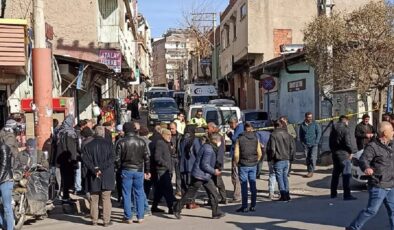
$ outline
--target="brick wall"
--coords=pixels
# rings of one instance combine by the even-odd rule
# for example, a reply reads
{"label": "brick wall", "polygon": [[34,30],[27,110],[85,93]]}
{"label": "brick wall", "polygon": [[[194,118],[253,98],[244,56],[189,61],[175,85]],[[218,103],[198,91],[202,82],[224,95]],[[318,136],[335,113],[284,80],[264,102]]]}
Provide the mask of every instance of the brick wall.
{"label": "brick wall", "polygon": [[292,30],[290,29],[275,29],[273,30],[274,46],[274,56],[276,57],[280,56],[280,45],[287,44],[291,44],[292,42]]}

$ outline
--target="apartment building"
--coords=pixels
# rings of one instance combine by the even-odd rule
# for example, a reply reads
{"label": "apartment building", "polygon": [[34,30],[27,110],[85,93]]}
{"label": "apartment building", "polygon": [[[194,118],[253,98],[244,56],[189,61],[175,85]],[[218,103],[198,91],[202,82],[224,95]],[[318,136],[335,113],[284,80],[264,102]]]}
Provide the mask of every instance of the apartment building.
{"label": "apartment building", "polygon": [[[264,91],[258,81],[252,78],[250,74],[249,68],[257,65],[281,55],[280,50],[280,45],[287,44],[303,44],[303,30],[307,24],[316,16],[320,13],[324,13],[324,5],[331,1],[323,0],[316,1],[304,0],[230,0],[229,4],[220,17],[220,36],[221,40],[220,63],[221,76],[219,80],[219,89],[229,89],[223,93],[228,96],[234,95],[239,104],[242,109],[263,108],[263,99]],[[350,11],[368,2],[368,0],[350,1],[352,0],[339,0],[335,1],[331,0],[334,10],[346,11]]]}
{"label": "apartment building", "polygon": [[184,84],[191,81],[191,79],[197,76],[189,76],[189,67],[188,62],[191,58],[191,56],[197,44],[197,40],[189,30],[181,29],[170,29],[164,34],[163,38],[155,40],[153,43],[153,67],[154,85],[165,85],[174,90],[180,90]]}
{"label": "apartment building", "polygon": [[[139,30],[137,4],[137,0],[103,0],[87,1],[83,0],[71,1],[54,0],[45,2],[45,18],[47,25],[47,46],[53,49],[53,97],[74,97],[76,102],[76,110],[80,119],[93,118],[93,105],[99,105],[102,98],[125,98],[129,91],[141,83],[140,72],[145,75],[149,75],[150,56],[144,53],[142,61],[139,55],[139,42],[144,43],[148,54],[150,49],[150,33],[145,30],[140,35]],[[26,36],[31,45],[34,38],[31,27],[33,3],[29,0],[7,1],[4,17],[16,19],[27,19]],[[20,112],[20,102],[22,98],[32,98],[32,87],[27,70],[25,74],[20,75],[20,81],[16,84],[9,96],[8,101],[11,113]],[[83,76],[77,85],[76,77],[81,75],[81,70]],[[31,68],[27,57],[26,61],[27,65],[26,69]],[[144,18],[144,24],[148,24]]]}

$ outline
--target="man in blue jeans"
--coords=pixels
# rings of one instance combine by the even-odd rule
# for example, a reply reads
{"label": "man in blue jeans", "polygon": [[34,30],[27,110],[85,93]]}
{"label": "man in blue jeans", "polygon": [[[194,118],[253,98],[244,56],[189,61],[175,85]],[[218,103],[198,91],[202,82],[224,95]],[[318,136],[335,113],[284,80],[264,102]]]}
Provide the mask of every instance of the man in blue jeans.
{"label": "man in blue jeans", "polygon": [[293,137],[289,134],[287,130],[286,123],[280,120],[274,122],[275,129],[272,133],[268,142],[267,147],[267,158],[268,162],[272,162],[274,170],[279,187],[281,198],[280,196],[280,201],[290,201],[289,186],[288,178],[289,160],[291,155],[295,153],[295,143]]}
{"label": "man in blue jeans", "polygon": [[[125,132],[125,136],[117,142],[116,149],[116,165],[121,169],[122,185],[122,190],[124,213],[124,223],[132,224],[132,207],[136,207],[138,223],[142,223],[144,219],[144,214],[145,198],[143,182],[145,176],[145,180],[150,178],[150,159],[147,147],[145,141],[136,134],[135,125],[130,122],[126,122],[123,127],[123,131]],[[134,195],[135,205],[132,204],[131,195],[132,194]]]}
{"label": "man in blue jeans", "polygon": [[12,198],[13,184],[12,161],[12,155],[10,147],[3,143],[0,146],[0,198],[2,199],[3,209],[3,215],[0,215],[0,225],[2,229],[9,230],[13,230],[14,224],[14,217],[12,207]]}
{"label": "man in blue jeans", "polygon": [[[241,189],[242,204],[240,208],[235,211],[242,212],[255,211],[256,201],[257,197],[256,180],[256,174],[257,166],[262,155],[261,146],[256,133],[253,132],[253,126],[249,123],[245,123],[245,131],[239,138],[236,142],[234,152],[234,163],[239,166],[239,174]],[[248,211],[248,180],[251,193],[251,205]]]}
{"label": "man in blue jeans", "polygon": [[390,218],[390,229],[394,230],[394,181],[393,177],[394,167],[394,151],[391,145],[394,133],[392,125],[388,122],[383,122],[378,125],[378,139],[376,139],[367,144],[361,157],[360,158],[360,167],[369,178],[368,182],[369,190],[368,207],[361,211],[357,217],[345,230],[361,230],[365,223],[375,216],[379,210],[382,203],[384,203]]}
{"label": "man in blue jeans", "polygon": [[306,161],[307,169],[308,173],[303,177],[309,178],[312,177],[316,166],[318,147],[319,142],[321,137],[321,129],[319,125],[314,121],[313,120],[313,116],[311,112],[307,112],[305,115],[305,119],[303,123],[300,125],[299,134],[300,140],[304,148],[304,150],[306,157]]}

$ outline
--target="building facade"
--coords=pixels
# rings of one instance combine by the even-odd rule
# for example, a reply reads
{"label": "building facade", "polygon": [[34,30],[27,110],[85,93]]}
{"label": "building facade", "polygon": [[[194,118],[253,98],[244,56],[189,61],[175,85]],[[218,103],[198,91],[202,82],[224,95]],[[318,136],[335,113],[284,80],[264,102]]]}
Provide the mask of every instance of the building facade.
{"label": "building facade", "polygon": [[163,38],[157,40],[153,42],[153,65],[154,85],[166,85],[171,89],[178,90],[182,89],[185,84],[191,81],[198,76],[191,76],[188,74],[194,72],[189,70],[189,61],[191,58],[197,44],[197,40],[189,30],[183,29],[170,29],[164,34]]}
{"label": "building facade", "polygon": [[281,55],[280,48],[281,45],[295,44],[303,44],[303,30],[308,23],[317,15],[325,12],[325,4],[330,3],[330,7],[335,10],[342,11],[350,11],[368,2],[368,0],[354,1],[347,0],[337,1],[325,1],[321,0],[317,1],[301,0],[296,1],[290,0],[266,0],[262,1],[248,0],[230,0],[226,10],[221,14],[220,21],[220,34],[221,40],[220,63],[221,75],[219,81],[219,88],[229,89],[225,92],[221,92],[228,96],[234,95],[239,104],[242,109],[250,108],[263,108],[264,101],[263,96],[266,92],[261,88],[259,82],[252,78],[249,69],[250,67],[258,65],[264,62]]}
{"label": "building facade", "polygon": [[[47,47],[52,49],[53,55],[53,98],[70,97],[75,99],[75,115],[80,119],[89,119],[94,118],[93,109],[95,105],[100,105],[102,99],[109,98],[124,98],[141,83],[140,68],[144,75],[149,75],[150,57],[145,53],[140,59],[138,41],[138,12],[136,0],[125,0],[67,1],[55,0],[45,2],[44,12],[47,25]],[[25,70],[12,88],[8,96],[9,113],[22,113],[20,105],[23,98],[32,98],[31,65],[31,60],[27,55]],[[8,1],[4,13],[4,18],[21,19],[26,19],[26,38],[29,43],[26,47],[26,53],[30,52],[34,39],[32,31],[32,13],[33,5],[32,1]],[[143,41],[150,51],[150,39]],[[146,38],[151,36],[143,34]]]}

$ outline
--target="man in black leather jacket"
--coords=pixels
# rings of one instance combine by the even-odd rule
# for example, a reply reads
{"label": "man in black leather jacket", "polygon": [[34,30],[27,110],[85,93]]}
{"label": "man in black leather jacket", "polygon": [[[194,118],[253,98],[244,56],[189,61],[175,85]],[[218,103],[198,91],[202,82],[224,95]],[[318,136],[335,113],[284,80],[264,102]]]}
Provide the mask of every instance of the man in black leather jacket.
{"label": "man in black leather jacket", "polygon": [[132,223],[132,209],[131,194],[135,195],[137,218],[140,223],[144,220],[144,207],[145,201],[143,181],[144,181],[144,171],[145,173],[145,178],[150,179],[150,159],[147,147],[145,141],[136,134],[135,125],[130,122],[126,122],[123,126],[123,130],[125,133],[125,137],[119,140],[116,146],[116,164],[118,169],[122,170],[122,192],[124,211],[124,221],[127,223]]}
{"label": "man in black leather jacket", "polygon": [[2,225],[2,229],[13,230],[14,224],[14,217],[12,207],[12,198],[13,184],[12,161],[12,157],[11,148],[3,142],[0,145],[0,198],[2,199],[3,211],[3,215],[0,215]]}
{"label": "man in black leather jacket", "polygon": [[357,198],[351,196],[350,187],[350,183],[351,173],[344,172],[345,166],[350,163],[349,161],[351,157],[353,147],[351,143],[350,131],[348,125],[349,119],[343,115],[339,117],[339,121],[333,128],[330,134],[329,141],[330,148],[332,153],[333,164],[333,168],[331,184],[331,198],[337,198],[337,189],[339,180],[339,176],[342,174],[343,185],[344,195],[344,200],[353,200]]}
{"label": "man in black leather jacket", "polygon": [[295,144],[294,139],[287,131],[286,123],[282,121],[278,120],[274,122],[275,131],[273,131],[267,144],[267,158],[268,162],[272,162],[276,177],[278,183],[281,196],[279,201],[290,201],[289,188],[289,183],[287,175],[288,173],[290,156],[295,153]]}

